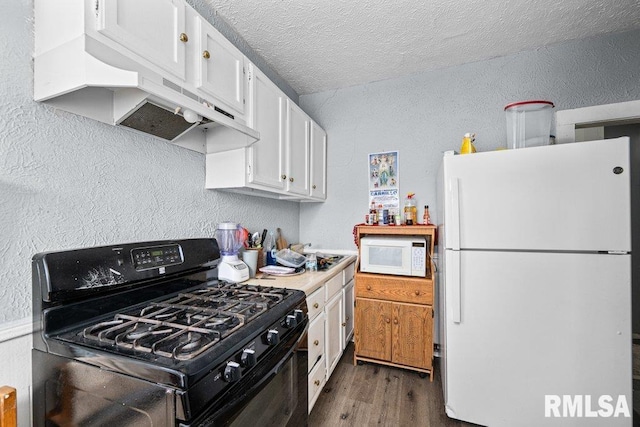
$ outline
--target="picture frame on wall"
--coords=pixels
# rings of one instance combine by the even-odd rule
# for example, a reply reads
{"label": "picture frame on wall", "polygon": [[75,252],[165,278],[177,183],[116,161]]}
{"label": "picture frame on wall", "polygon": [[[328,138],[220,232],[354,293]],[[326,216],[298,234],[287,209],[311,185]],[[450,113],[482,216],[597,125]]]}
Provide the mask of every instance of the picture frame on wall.
{"label": "picture frame on wall", "polygon": [[387,152],[373,153],[368,155],[368,171],[369,193],[369,206],[375,209],[387,209],[391,212],[398,212],[399,206],[399,151],[385,151]]}

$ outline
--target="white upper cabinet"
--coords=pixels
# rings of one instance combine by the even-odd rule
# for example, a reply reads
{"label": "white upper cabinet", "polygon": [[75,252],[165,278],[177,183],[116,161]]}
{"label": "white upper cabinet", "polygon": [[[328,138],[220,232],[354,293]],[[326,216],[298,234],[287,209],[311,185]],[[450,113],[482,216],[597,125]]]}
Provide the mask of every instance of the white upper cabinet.
{"label": "white upper cabinet", "polygon": [[196,19],[196,25],[198,34],[197,71],[196,84],[199,89],[210,94],[226,104],[240,114],[245,114],[245,57],[240,51],[211,25],[202,19]]}
{"label": "white upper cabinet", "polygon": [[192,43],[191,36],[186,33],[186,22],[185,18],[186,6],[182,0],[98,0],[97,5],[98,18],[97,27],[98,32],[117,42],[141,57],[146,59],[184,81],[186,76],[185,67],[185,53],[187,43]]}
{"label": "white upper cabinet", "polygon": [[310,167],[310,174],[311,178],[310,187],[310,194],[313,199],[325,200],[327,195],[326,191],[327,181],[326,177],[327,159],[327,133],[318,125],[312,121],[310,138],[311,144]]}
{"label": "white upper cabinet", "polygon": [[279,190],[285,190],[285,178],[284,174],[285,166],[285,114],[286,98],[280,89],[269,80],[267,76],[251,63],[249,69],[249,96],[250,112],[248,120],[249,126],[260,133],[260,142],[250,147],[249,162],[249,182],[255,184],[262,185]]}
{"label": "white upper cabinet", "polygon": [[287,168],[285,173],[287,182],[287,191],[291,193],[305,196],[309,196],[309,149],[310,145],[309,140],[309,129],[311,121],[301,108],[288,99],[287,102],[287,129],[286,138]]}

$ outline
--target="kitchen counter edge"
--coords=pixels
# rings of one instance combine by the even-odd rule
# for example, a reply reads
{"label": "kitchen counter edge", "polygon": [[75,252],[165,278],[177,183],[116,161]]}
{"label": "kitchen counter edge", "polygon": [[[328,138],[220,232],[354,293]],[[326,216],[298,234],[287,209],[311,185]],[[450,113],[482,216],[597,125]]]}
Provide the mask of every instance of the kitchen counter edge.
{"label": "kitchen counter edge", "polygon": [[356,261],[357,256],[353,255],[347,255],[336,265],[326,271],[308,271],[300,275],[281,277],[269,275],[267,279],[261,279],[262,273],[258,273],[256,277],[243,282],[245,284],[265,286],[302,290],[308,296],[310,295],[332,278],[343,271],[348,266]]}

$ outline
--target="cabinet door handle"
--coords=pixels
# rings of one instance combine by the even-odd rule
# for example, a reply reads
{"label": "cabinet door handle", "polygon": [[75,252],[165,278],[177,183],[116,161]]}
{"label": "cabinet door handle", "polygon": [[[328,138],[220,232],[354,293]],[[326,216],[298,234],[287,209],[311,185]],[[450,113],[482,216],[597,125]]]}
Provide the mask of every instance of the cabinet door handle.
{"label": "cabinet door handle", "polygon": [[386,323],[390,323],[390,319],[389,318],[385,318]]}
{"label": "cabinet door handle", "polygon": [[284,180],[286,180],[287,177],[284,173],[282,176],[281,174],[281,179]]}
{"label": "cabinet door handle", "polygon": [[369,285],[365,287],[367,288],[366,289],[369,291],[371,291],[371,286]]}
{"label": "cabinet door handle", "polygon": [[418,290],[416,290],[415,293],[416,296],[419,296],[420,295],[420,291]]}
{"label": "cabinet door handle", "polygon": [[317,346],[319,345],[319,340],[314,340],[314,345]]}
{"label": "cabinet door handle", "polygon": [[398,319],[396,318],[394,318],[394,322],[393,323],[397,325],[398,323]]}
{"label": "cabinet door handle", "polygon": [[347,315],[346,320],[347,321],[351,320],[350,319]]}
{"label": "cabinet door handle", "polygon": [[346,322],[341,324],[343,325],[341,326],[346,327]]}
{"label": "cabinet door handle", "polygon": [[202,55],[204,59],[210,59],[210,55],[209,51],[205,50]]}
{"label": "cabinet door handle", "polygon": [[316,310],[319,306],[320,305],[316,302],[315,304],[314,302],[313,308],[316,308]]}
{"label": "cabinet door handle", "polygon": [[292,177],[290,177],[289,180],[290,182],[294,182],[294,178]]}
{"label": "cabinet door handle", "polygon": [[188,37],[185,33],[181,33],[179,37],[179,38],[181,42],[186,42],[184,43],[188,42]]}
{"label": "cabinet door handle", "polygon": [[316,185],[314,185],[311,187],[315,190],[317,188]]}
{"label": "cabinet door handle", "polygon": [[317,387],[318,386],[320,385],[320,381],[319,380],[315,380],[314,383]]}

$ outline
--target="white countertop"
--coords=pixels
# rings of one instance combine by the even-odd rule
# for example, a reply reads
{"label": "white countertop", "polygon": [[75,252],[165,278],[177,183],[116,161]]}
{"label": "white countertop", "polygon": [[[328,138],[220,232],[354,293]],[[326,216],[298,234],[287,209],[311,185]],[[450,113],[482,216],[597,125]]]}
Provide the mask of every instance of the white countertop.
{"label": "white countertop", "polygon": [[256,285],[294,289],[304,291],[307,296],[311,294],[320,287],[328,280],[340,273],[350,264],[356,261],[357,256],[347,255],[336,265],[325,271],[308,271],[302,274],[291,276],[280,277],[278,276],[268,275],[266,279],[262,279],[263,274],[259,272],[256,277],[248,280],[242,283]]}

